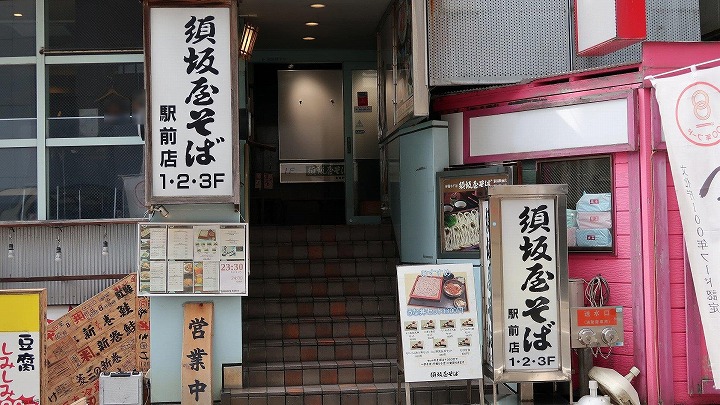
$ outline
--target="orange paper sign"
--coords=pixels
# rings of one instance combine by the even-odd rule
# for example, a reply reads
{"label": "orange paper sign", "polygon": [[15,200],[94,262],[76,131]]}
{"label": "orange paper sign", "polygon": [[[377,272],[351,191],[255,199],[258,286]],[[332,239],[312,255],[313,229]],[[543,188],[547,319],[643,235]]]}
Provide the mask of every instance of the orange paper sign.
{"label": "orange paper sign", "polygon": [[590,327],[597,326],[612,326],[617,325],[617,314],[615,308],[585,308],[577,310],[577,320],[578,326],[586,326]]}

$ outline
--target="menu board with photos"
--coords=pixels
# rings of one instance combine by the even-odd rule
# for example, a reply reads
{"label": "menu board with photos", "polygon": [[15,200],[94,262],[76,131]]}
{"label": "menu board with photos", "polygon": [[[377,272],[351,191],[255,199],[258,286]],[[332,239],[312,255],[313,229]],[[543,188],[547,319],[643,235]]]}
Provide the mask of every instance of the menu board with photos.
{"label": "menu board with photos", "polygon": [[482,350],[479,331],[481,327],[478,317],[473,266],[469,263],[461,264],[397,266],[403,360],[406,382],[473,379],[482,378],[481,362]]}
{"label": "menu board with photos", "polygon": [[247,287],[248,257],[247,253],[248,225],[243,223],[231,224],[202,224],[172,223],[154,224],[146,223],[138,225],[138,244],[139,248],[138,273],[138,290],[141,295],[193,295],[197,294],[212,295],[247,295]]}

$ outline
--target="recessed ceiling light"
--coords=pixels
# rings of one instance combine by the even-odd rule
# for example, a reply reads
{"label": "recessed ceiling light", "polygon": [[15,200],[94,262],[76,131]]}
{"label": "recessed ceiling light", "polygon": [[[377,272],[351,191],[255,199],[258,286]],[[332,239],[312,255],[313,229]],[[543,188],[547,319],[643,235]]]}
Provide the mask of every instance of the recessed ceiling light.
{"label": "recessed ceiling light", "polygon": [[303,37],[303,40],[310,41],[317,39],[315,37],[307,36],[308,37]]}
{"label": "recessed ceiling light", "polygon": [[24,15],[21,13],[14,13],[13,16],[16,17],[21,17]]}
{"label": "recessed ceiling light", "polygon": [[311,4],[310,7],[313,8],[324,8],[325,6],[325,4],[319,3],[314,3],[316,4]]}
{"label": "recessed ceiling light", "polygon": [[320,24],[316,22],[306,22],[305,25],[308,26],[317,26]]}

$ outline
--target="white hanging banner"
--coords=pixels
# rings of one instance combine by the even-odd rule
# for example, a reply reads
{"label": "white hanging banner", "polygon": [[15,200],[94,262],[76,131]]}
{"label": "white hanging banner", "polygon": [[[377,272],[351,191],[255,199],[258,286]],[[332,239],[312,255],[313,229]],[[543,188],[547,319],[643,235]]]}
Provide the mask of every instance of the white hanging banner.
{"label": "white hanging banner", "polygon": [[[708,343],[714,342],[720,333],[720,301],[718,293],[720,289],[720,218],[717,214],[720,206],[720,67],[660,79],[651,78],[656,94],[681,216],[683,231],[705,337]],[[720,345],[709,343],[707,348],[714,381],[720,381]]]}

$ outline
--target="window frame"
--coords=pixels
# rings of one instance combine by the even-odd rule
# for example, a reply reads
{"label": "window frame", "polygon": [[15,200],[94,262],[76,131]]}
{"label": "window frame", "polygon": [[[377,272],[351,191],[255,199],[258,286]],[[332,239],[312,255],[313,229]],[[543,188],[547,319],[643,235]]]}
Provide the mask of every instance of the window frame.
{"label": "window frame", "polygon": [[538,159],[535,162],[536,184],[545,184],[539,182],[542,165],[551,163],[588,160],[605,159],[609,160],[611,204],[610,210],[612,225],[610,229],[612,246],[610,247],[590,247],[568,246],[568,254],[586,253],[593,254],[601,254],[617,256],[617,215],[616,204],[614,154],[602,154],[600,155],[570,156],[560,158]]}

